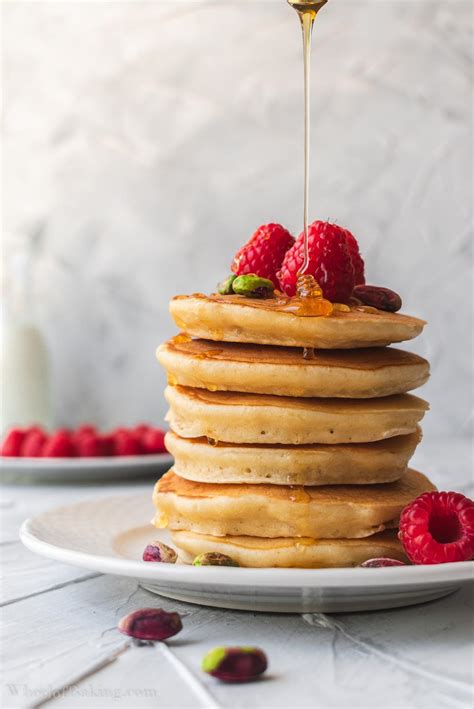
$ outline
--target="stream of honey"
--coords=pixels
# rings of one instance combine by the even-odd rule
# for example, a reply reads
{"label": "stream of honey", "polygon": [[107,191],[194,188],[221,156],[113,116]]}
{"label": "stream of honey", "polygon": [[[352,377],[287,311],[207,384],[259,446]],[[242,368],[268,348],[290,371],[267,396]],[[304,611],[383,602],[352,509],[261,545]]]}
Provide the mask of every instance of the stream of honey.
{"label": "stream of honey", "polygon": [[[304,0],[297,2],[293,0],[287,1],[297,12],[301,25],[303,40],[304,79],[304,181],[303,208],[304,257],[303,264],[299,272],[296,287],[297,295],[286,304],[281,307],[301,316],[326,316],[331,314],[334,306],[328,300],[324,299],[322,290],[313,275],[307,273],[309,265],[308,233],[309,221],[309,186],[310,164],[310,80],[311,58],[311,42],[314,23],[319,10],[326,4],[327,0]],[[309,349],[304,355],[311,356]]]}

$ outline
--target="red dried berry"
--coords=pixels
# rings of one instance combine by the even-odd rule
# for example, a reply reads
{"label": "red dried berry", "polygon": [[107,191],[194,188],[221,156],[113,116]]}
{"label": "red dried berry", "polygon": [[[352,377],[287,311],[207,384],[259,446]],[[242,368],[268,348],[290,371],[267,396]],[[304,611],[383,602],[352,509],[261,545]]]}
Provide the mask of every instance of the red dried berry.
{"label": "red dried berry", "polygon": [[399,538],[407,555],[414,564],[435,564],[470,560],[474,558],[474,502],[460,493],[452,492],[427,492],[418,497],[403,510],[400,520]]}
{"label": "red dried berry", "polygon": [[[354,268],[346,237],[345,230],[338,226],[327,222],[315,221],[308,227],[308,239],[309,261],[307,273],[314,276],[323,291],[324,297],[333,302],[347,302],[352,294],[355,282]],[[286,254],[278,276],[281,290],[290,296],[295,295],[297,279],[304,262],[304,235],[302,232],[293,246]]]}
{"label": "red dried berry", "polygon": [[26,433],[23,429],[16,428],[12,428],[7,434],[2,444],[0,452],[1,456],[8,457],[17,457],[21,455],[21,449]]}
{"label": "red dried berry", "polygon": [[253,274],[271,280],[276,288],[278,287],[277,273],[281,266],[286,252],[293,246],[295,239],[282,225],[271,223],[259,227],[244,246],[236,253],[231,265],[231,271],[237,275]]}
{"label": "red dried berry", "polygon": [[370,285],[359,285],[354,288],[353,296],[359,300],[364,304],[382,310],[390,312],[396,312],[401,309],[402,305],[401,297],[395,292],[387,288]]}
{"label": "red dried berry", "polygon": [[42,452],[42,457],[64,458],[69,457],[75,457],[76,452],[72,437],[69,431],[65,429],[59,429],[48,438],[44,445]]}

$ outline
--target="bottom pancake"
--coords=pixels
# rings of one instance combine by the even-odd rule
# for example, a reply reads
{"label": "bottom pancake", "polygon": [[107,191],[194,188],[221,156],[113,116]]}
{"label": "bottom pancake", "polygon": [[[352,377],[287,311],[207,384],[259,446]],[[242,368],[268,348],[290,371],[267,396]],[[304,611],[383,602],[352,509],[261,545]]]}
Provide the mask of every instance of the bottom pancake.
{"label": "bottom pancake", "polygon": [[200,483],[181,478],[171,470],[158,481],[154,489],[153,501],[157,511],[155,522],[156,527],[167,527],[173,531],[180,530],[223,537],[229,536],[282,537],[308,537],[316,539],[363,538],[398,525],[399,516],[404,507],[419,495],[435,488],[423,474],[410,469],[397,482],[367,486],[345,485],[299,487],[265,484],[222,484]]}
{"label": "bottom pancake", "polygon": [[196,556],[202,553],[217,552],[228,555],[244,567],[318,568],[341,567],[354,567],[371,558],[384,556],[408,562],[395,531],[385,531],[363,539],[330,539],[316,540],[309,538],[276,538],[272,539],[246,536],[224,537],[217,537],[185,531],[174,531],[172,535],[173,542],[179,550],[181,560],[191,563]]}

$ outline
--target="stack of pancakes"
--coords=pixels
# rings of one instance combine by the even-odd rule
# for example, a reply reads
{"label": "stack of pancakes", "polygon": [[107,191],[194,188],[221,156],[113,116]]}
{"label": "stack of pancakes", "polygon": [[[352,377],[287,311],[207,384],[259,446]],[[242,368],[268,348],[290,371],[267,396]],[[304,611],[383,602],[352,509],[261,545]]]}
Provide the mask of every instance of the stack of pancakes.
{"label": "stack of pancakes", "polygon": [[276,300],[200,294],[176,297],[171,303],[171,314],[183,333],[158,348],[157,356],[168,375],[169,431],[165,443],[175,459],[175,466],[155,485],[156,526],[169,528],[183,559],[189,561],[202,552],[217,551],[227,554],[244,567],[310,567],[353,566],[376,555],[406,560],[396,535],[399,513],[412,499],[434,487],[425,476],[407,467],[421,437],[419,424],[429,406],[424,400],[407,393],[425,383],[429,375],[429,362],[418,356],[386,345],[417,337],[425,323],[413,317],[362,307],[334,311],[330,317],[303,317],[279,308]]}

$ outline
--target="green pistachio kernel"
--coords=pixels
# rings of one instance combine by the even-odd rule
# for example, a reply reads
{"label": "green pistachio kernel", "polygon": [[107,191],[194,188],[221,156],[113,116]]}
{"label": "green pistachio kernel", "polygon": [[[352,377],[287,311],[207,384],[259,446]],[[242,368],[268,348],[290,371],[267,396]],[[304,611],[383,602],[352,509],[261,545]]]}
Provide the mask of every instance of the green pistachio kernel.
{"label": "green pistachio kernel", "polygon": [[229,295],[234,293],[232,286],[237,277],[235,274],[231,274],[224,280],[219,283],[217,287],[219,294],[224,295]]}
{"label": "green pistachio kernel", "polygon": [[214,672],[219,666],[222,661],[226,656],[226,648],[222,647],[217,647],[207,653],[203,659],[202,664],[202,671],[209,673]]}
{"label": "green pistachio kernel", "polygon": [[203,553],[199,555],[194,559],[193,564],[195,566],[228,566],[237,567],[240,565],[230,557],[224,554],[217,552],[210,552],[206,553]]}
{"label": "green pistachio kernel", "polygon": [[218,647],[209,651],[203,659],[201,667],[203,671],[211,675],[224,682],[245,682],[254,681],[264,673],[268,666],[268,661],[266,655],[263,650],[255,647]]}
{"label": "green pistachio kernel", "polygon": [[254,274],[246,274],[237,277],[233,282],[232,285],[233,290],[236,294],[251,298],[264,298],[272,295],[275,287],[272,281],[268,279],[262,278]]}

